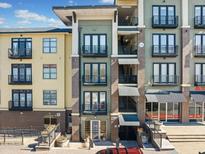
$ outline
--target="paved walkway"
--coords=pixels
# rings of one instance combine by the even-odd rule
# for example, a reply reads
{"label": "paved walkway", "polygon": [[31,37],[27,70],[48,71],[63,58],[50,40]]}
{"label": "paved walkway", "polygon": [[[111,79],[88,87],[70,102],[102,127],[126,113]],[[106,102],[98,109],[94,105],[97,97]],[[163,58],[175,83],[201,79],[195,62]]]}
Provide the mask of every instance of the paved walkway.
{"label": "paved walkway", "polygon": [[186,138],[180,142],[171,142],[171,144],[175,147],[179,154],[199,154],[199,152],[205,152],[205,142],[185,142],[187,137],[190,135],[200,135],[205,135],[205,125],[203,124],[190,123],[188,124],[171,124],[163,126],[162,126],[164,130],[166,130],[168,136],[175,135],[179,135],[183,138]]}

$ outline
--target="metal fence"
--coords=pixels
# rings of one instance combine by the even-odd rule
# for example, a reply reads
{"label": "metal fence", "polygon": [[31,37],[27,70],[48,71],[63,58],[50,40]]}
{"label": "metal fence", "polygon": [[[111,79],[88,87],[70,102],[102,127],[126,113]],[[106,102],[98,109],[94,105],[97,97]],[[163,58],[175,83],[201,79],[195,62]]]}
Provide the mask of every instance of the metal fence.
{"label": "metal fence", "polygon": [[40,132],[36,130],[32,129],[19,129],[13,128],[10,128],[6,129],[0,129],[0,144],[22,144],[23,146],[24,142],[24,138],[26,137],[30,137],[39,136],[40,134]]}

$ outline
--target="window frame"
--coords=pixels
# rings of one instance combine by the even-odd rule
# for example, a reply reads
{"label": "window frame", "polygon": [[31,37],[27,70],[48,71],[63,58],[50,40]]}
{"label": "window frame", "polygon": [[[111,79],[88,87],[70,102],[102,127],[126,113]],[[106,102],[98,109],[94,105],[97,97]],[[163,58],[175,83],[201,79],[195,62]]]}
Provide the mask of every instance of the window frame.
{"label": "window frame", "polygon": [[[201,85],[201,84],[205,85],[205,78],[203,82],[203,76],[205,76],[205,71],[203,75],[203,69],[205,69],[204,66],[205,68],[205,63],[195,63],[194,66],[194,77],[195,75],[194,80],[195,85]],[[200,78],[201,82],[198,81],[197,83],[197,79],[196,68],[196,65],[200,65]]]}
{"label": "window frame", "polygon": [[[154,17],[154,7],[158,7],[158,13],[159,11],[158,17],[159,23],[156,23],[153,21],[154,24],[159,25],[173,25],[168,22],[168,18],[170,15],[168,13],[168,9],[169,7],[173,7],[174,9],[174,14],[173,18],[174,16],[174,21],[175,23],[173,24],[176,24],[176,6],[174,5],[152,5],[152,17]],[[161,7],[166,7],[166,23],[164,24],[161,23]]]}
{"label": "window frame", "polygon": [[[107,84],[107,63],[91,63],[85,62],[83,65],[83,83],[86,84]],[[98,66],[98,80],[97,82],[93,82],[93,65],[94,65],[97,64]],[[100,75],[100,70],[101,66],[100,68],[101,65],[105,65],[105,82],[100,81],[101,73]],[[90,73],[89,77],[90,75],[90,82],[86,82],[86,78],[85,80],[86,77],[85,72],[86,74],[85,69],[86,67],[84,66],[89,65]]]}
{"label": "window frame", "polygon": [[[101,113],[107,113],[107,104],[108,100],[106,99],[108,99],[107,95],[107,91],[83,91],[83,103],[82,105],[84,114],[85,113],[89,113],[94,114],[98,113],[96,114]],[[90,99],[89,97],[90,105],[89,103],[90,107],[90,110],[86,110],[85,107],[85,94],[88,93],[89,93]],[[93,93],[97,93],[97,102],[98,100],[97,106],[98,110],[94,110],[93,107]],[[99,109],[99,105],[101,105],[101,96],[100,96],[103,92],[105,95],[105,100],[104,109]]]}
{"label": "window frame", "polygon": [[[58,45],[57,46],[58,43],[57,38],[43,38],[42,41],[42,46],[44,55],[45,54],[53,54],[57,53],[57,49]],[[55,47],[51,46],[52,42],[55,42],[56,46],[55,44]],[[44,43],[46,43],[46,42],[50,44],[47,46],[46,47]],[[45,48],[46,48],[50,51],[49,52],[45,52]],[[55,52],[51,52],[52,50],[50,49],[55,48]],[[50,40],[49,41],[45,41],[46,39]],[[51,41],[53,39],[55,39],[55,41]]]}
{"label": "window frame", "polygon": [[[166,63],[160,63],[162,62],[158,63],[154,62],[152,65],[152,69],[153,79],[153,83],[156,84],[162,84],[167,83],[176,84],[177,81],[174,79],[174,82],[170,82],[169,79],[169,77],[167,81],[168,82],[162,82],[161,75],[162,77],[162,70],[161,65],[165,64],[166,66],[166,76],[170,77],[168,76],[170,76],[169,73],[169,66],[170,64],[174,64],[174,77],[176,77],[177,76],[176,71],[176,63],[172,62]],[[159,82],[155,82],[154,77],[155,76],[154,73],[155,72],[154,67],[155,64],[158,64],[159,66],[159,76],[158,74],[159,78]]]}
{"label": "window frame", "polygon": [[[168,33],[153,33],[152,36],[152,47],[153,45],[152,51],[152,55],[173,55],[171,54],[175,55],[177,54],[176,47],[177,47],[176,42],[176,34]],[[173,36],[174,38],[174,46],[173,44],[174,48],[174,53],[169,52],[169,47],[168,49],[169,45],[169,36]],[[166,36],[166,53],[162,53],[161,47],[162,49],[161,40],[161,36],[164,35]],[[159,38],[158,44],[159,48],[159,52],[156,52],[155,54],[154,49],[154,45],[155,47],[154,42],[154,36],[158,36]]]}
{"label": "window frame", "polygon": [[[33,94],[31,89],[12,89],[12,108],[15,109],[21,109],[32,108],[33,104]],[[20,94],[25,94],[25,106],[23,107],[21,107],[20,102],[21,104]],[[14,98],[14,94],[17,94],[18,96],[18,107],[14,106],[14,100],[15,102]],[[28,103],[27,94],[31,94],[31,103],[30,101],[31,105],[32,106],[28,106]]]}
{"label": "window frame", "polygon": [[[107,55],[107,40],[108,42],[107,38],[107,34],[105,33],[99,33],[93,34],[85,33],[87,34],[83,34],[83,49],[82,47],[83,51],[82,54],[87,55],[85,54],[92,55],[96,55],[94,54],[99,55]],[[98,48],[98,52],[94,53],[96,52],[93,52],[93,36],[97,36],[98,40],[98,46],[97,44]],[[85,48],[85,44],[86,40],[85,37],[88,36],[90,37],[90,51],[87,52],[89,53],[86,53]],[[101,39],[100,41],[101,36],[105,36],[105,53],[102,52],[100,48],[101,46]]]}
{"label": "window frame", "polygon": [[[57,106],[57,90],[43,90],[43,105],[48,106]],[[48,95],[49,93],[49,98],[46,99],[49,100],[49,103],[44,103],[46,102],[45,99],[45,95],[46,91]],[[52,103],[53,99],[51,95],[54,94],[51,92],[55,92],[55,97],[56,95],[54,102],[55,100],[55,104]]]}
{"label": "window frame", "polygon": [[[57,64],[43,64],[43,79],[46,80],[56,80],[57,78]],[[53,79],[52,74],[54,74],[54,73],[52,73],[51,69],[52,69],[55,68],[56,72],[55,70],[55,77]],[[48,69],[49,71],[50,72],[46,73],[44,71],[44,69]],[[46,78],[45,78],[45,73],[46,74],[50,77]],[[53,66],[54,66],[56,67],[52,67]],[[46,67],[47,66],[49,67]]]}

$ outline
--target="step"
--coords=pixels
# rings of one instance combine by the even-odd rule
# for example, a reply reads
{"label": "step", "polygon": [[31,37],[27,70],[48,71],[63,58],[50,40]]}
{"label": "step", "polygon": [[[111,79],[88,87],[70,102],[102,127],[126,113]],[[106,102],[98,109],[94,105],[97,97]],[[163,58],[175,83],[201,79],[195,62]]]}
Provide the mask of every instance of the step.
{"label": "step", "polygon": [[205,137],[203,136],[168,136],[169,139],[205,139]]}
{"label": "step", "polygon": [[205,142],[205,139],[169,139],[170,142]]}
{"label": "step", "polygon": [[167,134],[167,136],[204,136],[205,138],[205,134]]}

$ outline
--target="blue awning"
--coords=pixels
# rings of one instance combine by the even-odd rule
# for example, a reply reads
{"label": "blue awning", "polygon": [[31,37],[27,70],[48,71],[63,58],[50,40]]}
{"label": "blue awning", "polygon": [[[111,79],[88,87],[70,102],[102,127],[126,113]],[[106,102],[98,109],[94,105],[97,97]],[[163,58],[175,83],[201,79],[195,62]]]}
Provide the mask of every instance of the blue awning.
{"label": "blue awning", "polygon": [[140,126],[140,123],[137,115],[135,114],[121,114],[123,115],[119,115],[119,122],[120,126]]}

